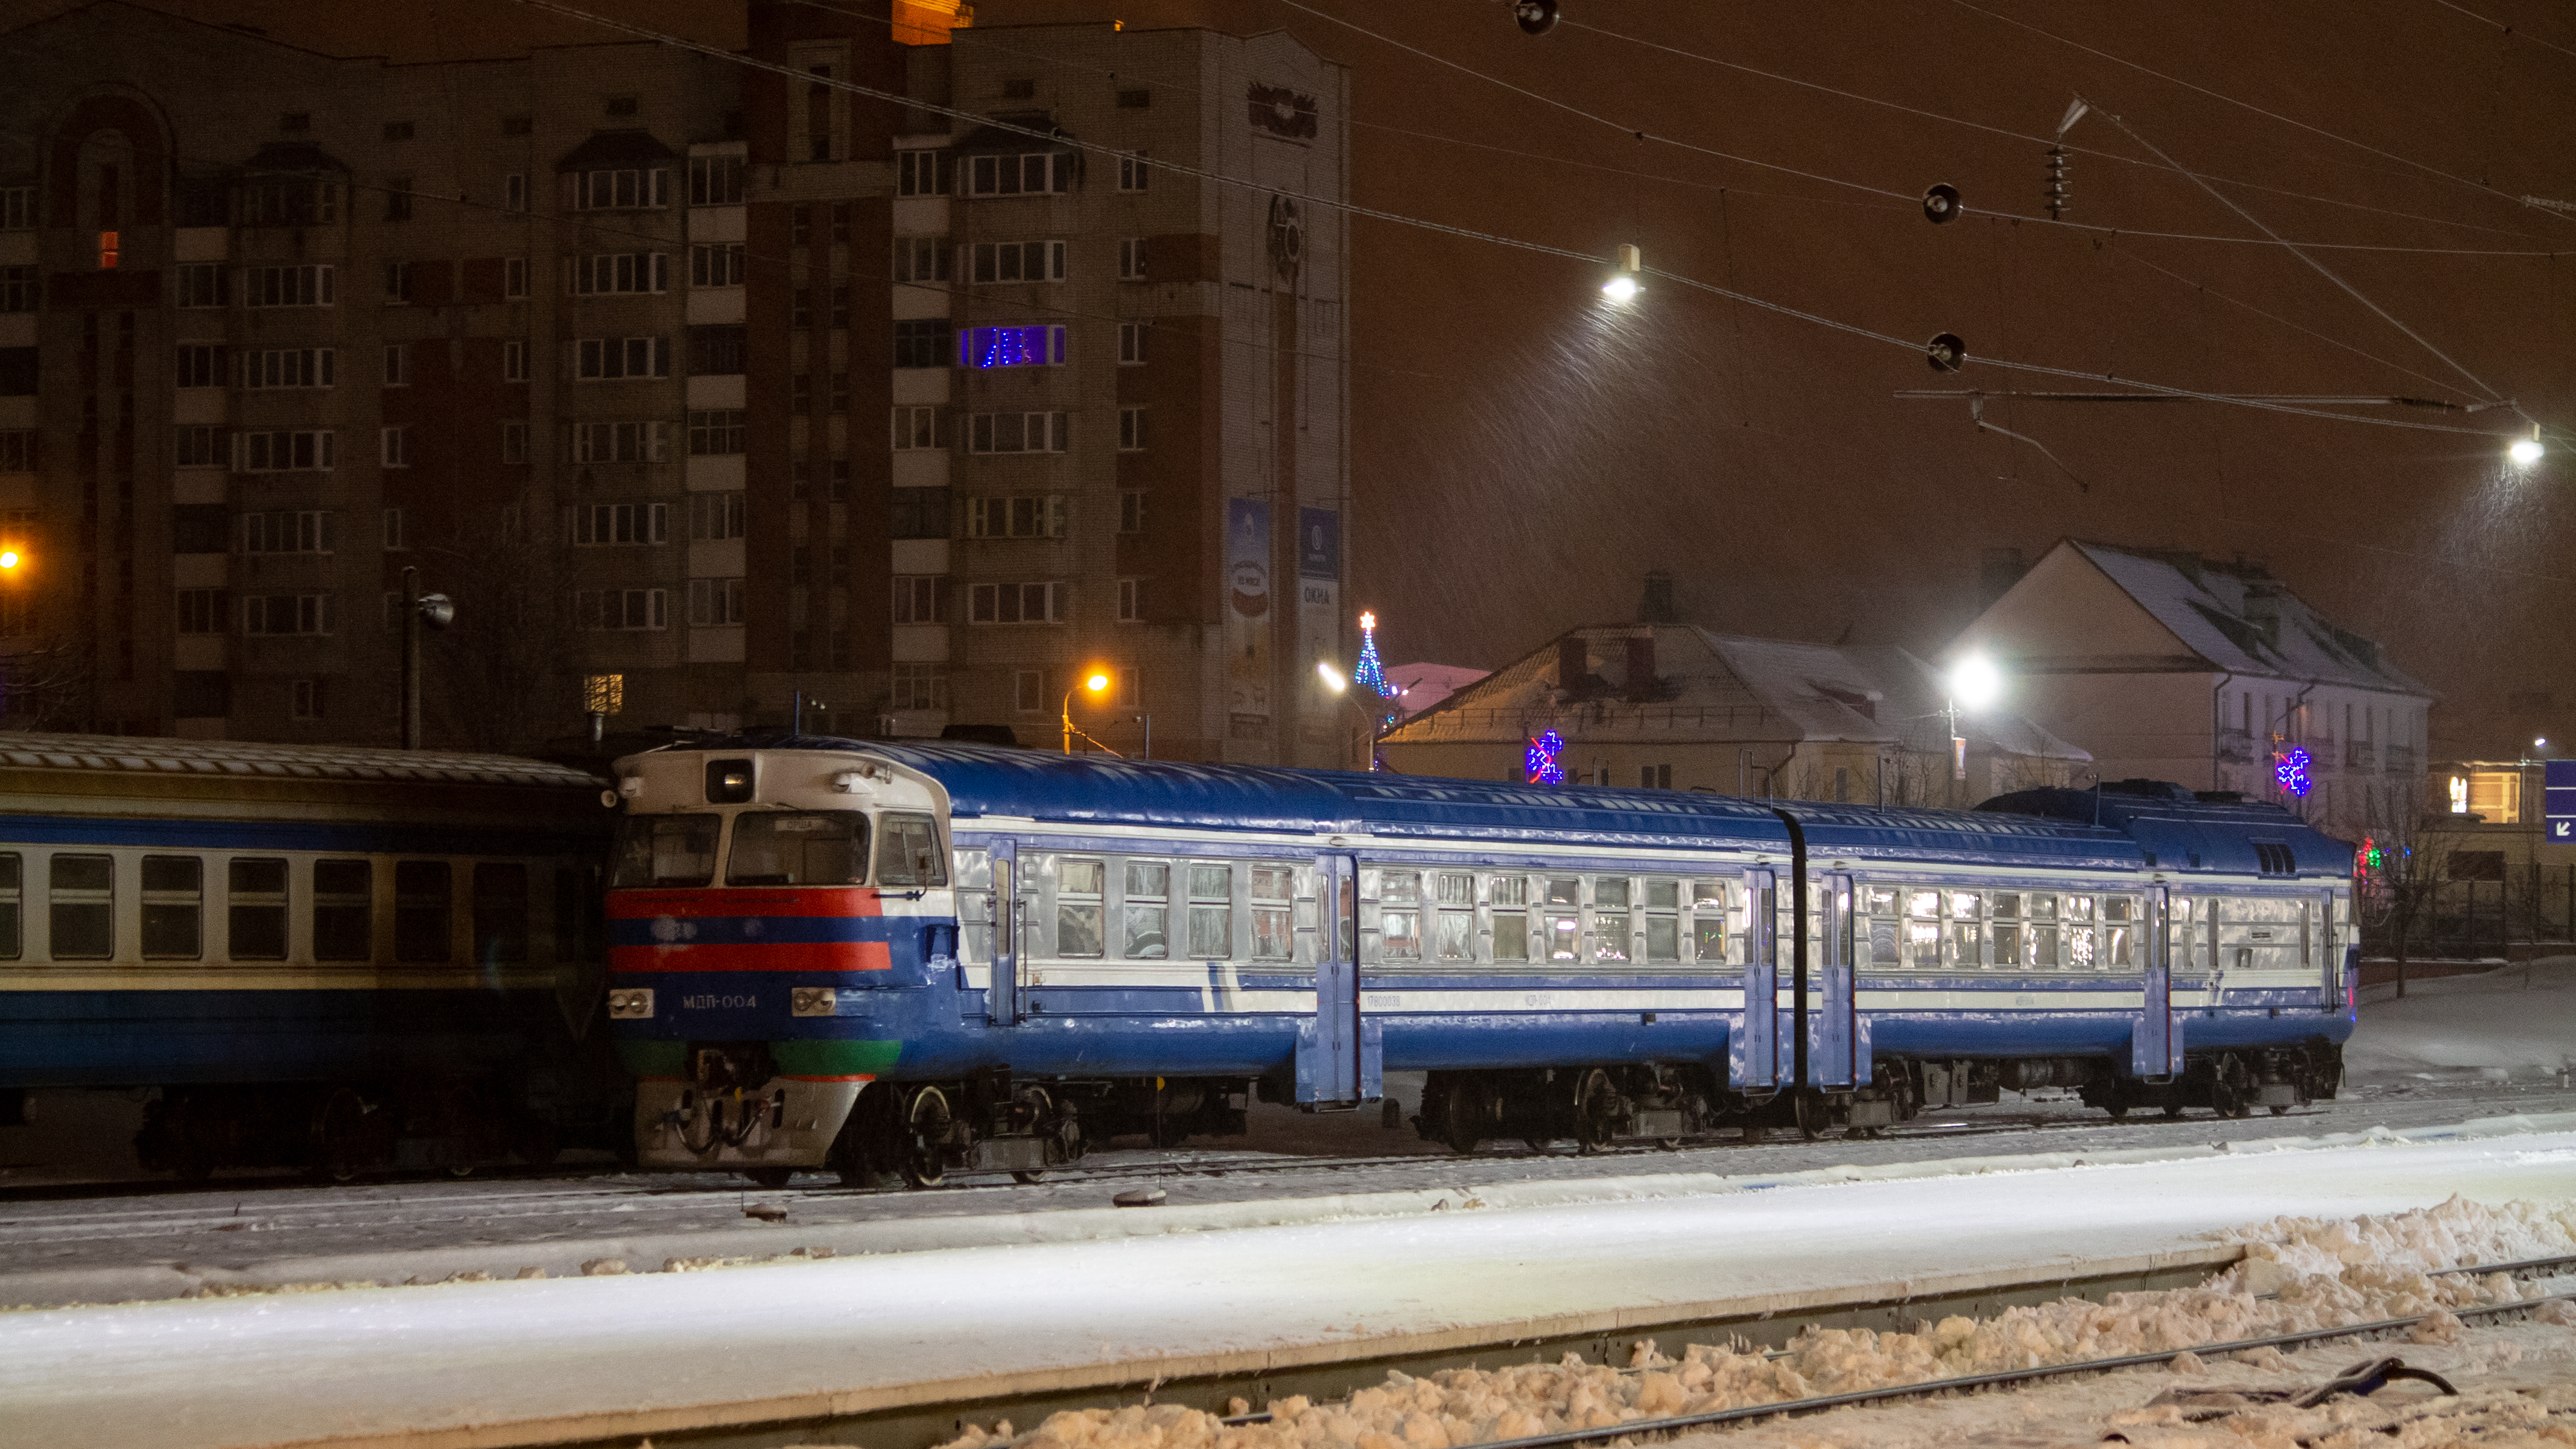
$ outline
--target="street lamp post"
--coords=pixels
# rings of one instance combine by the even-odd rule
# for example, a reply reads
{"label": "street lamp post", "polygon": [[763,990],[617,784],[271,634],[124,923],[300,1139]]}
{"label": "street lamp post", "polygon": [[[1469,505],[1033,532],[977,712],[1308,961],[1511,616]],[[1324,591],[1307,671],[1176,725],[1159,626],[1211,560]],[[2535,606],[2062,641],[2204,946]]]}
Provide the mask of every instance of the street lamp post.
{"label": "street lamp post", "polygon": [[1077,690],[1099,696],[1108,690],[1112,681],[1105,670],[1094,669],[1076,685],[1065,692],[1060,709],[1063,734],[1062,752],[1070,756],[1074,737],[1078,734],[1087,742],[1104,751],[1114,755],[1118,753],[1077,728],[1070,718],[1070,700]]}
{"label": "street lamp post", "polygon": [[404,599],[403,669],[401,712],[401,742],[404,749],[420,749],[422,736],[420,663],[423,626],[444,630],[454,621],[454,603],[444,594],[421,595],[418,591],[417,567],[408,565],[402,571]]}
{"label": "street lamp post", "polygon": [[1954,786],[1966,782],[1965,757],[1965,738],[1959,733],[1958,714],[1962,701],[1972,712],[1991,702],[2001,692],[2002,678],[1995,666],[1981,655],[1972,654],[1960,660],[1952,669],[1947,680],[1944,715],[1948,726],[1953,765],[1952,779]]}
{"label": "street lamp post", "polygon": [[1366,726],[1366,770],[1374,772],[1379,769],[1376,747],[1383,724],[1377,715],[1362,707],[1349,691],[1350,680],[1327,661],[1317,661],[1317,674],[1327,689],[1360,713]]}

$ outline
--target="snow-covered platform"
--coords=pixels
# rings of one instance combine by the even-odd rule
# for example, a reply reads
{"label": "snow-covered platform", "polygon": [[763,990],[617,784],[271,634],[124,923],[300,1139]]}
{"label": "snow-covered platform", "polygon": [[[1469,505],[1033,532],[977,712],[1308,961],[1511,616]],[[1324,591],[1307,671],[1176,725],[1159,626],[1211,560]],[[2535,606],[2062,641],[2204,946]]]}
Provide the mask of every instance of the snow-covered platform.
{"label": "snow-covered platform", "polygon": [[1267,1227],[932,1250],[693,1272],[382,1288],[0,1314],[0,1415],[12,1443],[168,1447],[400,1442],[412,1449],[529,1442],[536,1427],[563,1439],[663,1433],[683,1425],[756,1422],[1383,1355],[1920,1293],[2226,1256],[2204,1234],[2285,1214],[2346,1216],[2430,1205],[2456,1193],[2485,1202],[2576,1198],[2576,1123],[2486,1137],[2298,1144],[2144,1161],[2050,1158],[1955,1161],[1925,1172],[1825,1172],[1755,1180],[1660,1177],[1481,1189],[1436,1207]]}

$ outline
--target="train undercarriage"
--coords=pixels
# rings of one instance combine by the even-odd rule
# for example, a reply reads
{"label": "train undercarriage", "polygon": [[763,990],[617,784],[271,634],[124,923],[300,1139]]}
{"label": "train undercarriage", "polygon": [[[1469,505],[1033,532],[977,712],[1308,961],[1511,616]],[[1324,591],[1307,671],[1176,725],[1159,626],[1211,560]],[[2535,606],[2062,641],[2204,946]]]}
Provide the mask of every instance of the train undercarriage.
{"label": "train undercarriage", "polygon": [[279,1083],[170,1086],[148,1104],[133,1147],[146,1170],[172,1172],[185,1181],[203,1181],[220,1168],[284,1168],[301,1170],[318,1181],[343,1182],[375,1170],[444,1170],[461,1178],[480,1168],[514,1162],[546,1167],[566,1145],[615,1144],[620,1113],[611,1108],[568,1114],[534,1102],[523,1086],[488,1077],[444,1081]]}

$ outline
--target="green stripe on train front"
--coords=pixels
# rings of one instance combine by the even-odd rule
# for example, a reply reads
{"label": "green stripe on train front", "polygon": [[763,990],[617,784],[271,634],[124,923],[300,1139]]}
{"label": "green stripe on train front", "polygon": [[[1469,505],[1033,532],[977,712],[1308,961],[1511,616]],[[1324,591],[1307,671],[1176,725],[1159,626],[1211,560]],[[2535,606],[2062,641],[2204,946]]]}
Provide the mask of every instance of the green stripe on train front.
{"label": "green stripe on train front", "polygon": [[629,1074],[639,1078],[679,1078],[688,1075],[688,1044],[680,1041],[622,1038],[616,1041],[617,1054],[621,1064]]}
{"label": "green stripe on train front", "polygon": [[770,1056],[780,1072],[792,1076],[841,1077],[862,1075],[875,1076],[891,1071],[901,1056],[902,1042],[891,1040],[851,1040],[807,1039],[769,1042]]}

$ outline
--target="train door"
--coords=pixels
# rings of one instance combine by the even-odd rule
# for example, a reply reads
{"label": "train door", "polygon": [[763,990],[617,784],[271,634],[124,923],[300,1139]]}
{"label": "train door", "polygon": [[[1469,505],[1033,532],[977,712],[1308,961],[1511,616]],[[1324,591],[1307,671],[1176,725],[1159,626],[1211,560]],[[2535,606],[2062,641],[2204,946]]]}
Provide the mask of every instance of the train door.
{"label": "train door", "polygon": [[2171,976],[2175,965],[2169,923],[2171,908],[2169,887],[2159,884],[2147,887],[2143,933],[2147,947],[2141,1014],[2133,1029],[2132,1075],[2159,1081],[2181,1072],[2183,1063],[2182,1027],[2171,1010]]}
{"label": "train door", "polygon": [[1335,853],[1317,857],[1315,875],[1316,928],[1314,938],[1315,1015],[1310,1025],[1300,1033],[1297,1067],[1297,1095],[1300,1103],[1325,1104],[1356,1103],[1362,1096],[1362,1030],[1358,983],[1359,907],[1355,856]]}
{"label": "train door", "polygon": [[1779,1085],[1777,1054],[1778,1031],[1777,886],[1774,871],[1754,868],[1745,875],[1746,920],[1742,1015],[1729,1043],[1729,1085],[1741,1092],[1767,1094]]}
{"label": "train door", "polygon": [[992,888],[988,899],[991,913],[991,966],[987,1000],[987,1022],[994,1026],[1015,1026],[1022,1018],[1021,956],[1022,932],[1021,883],[1015,841],[1005,838],[991,842]]}
{"label": "train door", "polygon": [[1840,1088],[1858,1085],[1860,1031],[1855,1008],[1853,953],[1851,949],[1852,909],[1852,876],[1842,873],[1826,873],[1821,879],[1821,897],[1817,923],[1818,963],[1815,1000],[1800,1002],[1808,1035],[1807,1078],[1805,1086]]}
{"label": "train door", "polygon": [[2336,892],[2329,888],[2319,892],[2316,899],[2303,908],[2301,945],[2303,958],[2321,970],[2319,1007],[2328,1013],[2342,1009],[2343,952],[2339,949],[2336,927]]}

